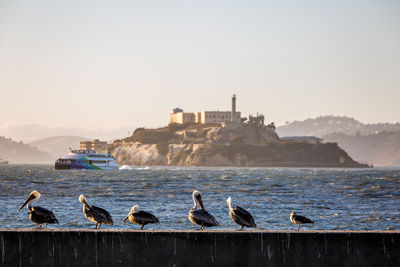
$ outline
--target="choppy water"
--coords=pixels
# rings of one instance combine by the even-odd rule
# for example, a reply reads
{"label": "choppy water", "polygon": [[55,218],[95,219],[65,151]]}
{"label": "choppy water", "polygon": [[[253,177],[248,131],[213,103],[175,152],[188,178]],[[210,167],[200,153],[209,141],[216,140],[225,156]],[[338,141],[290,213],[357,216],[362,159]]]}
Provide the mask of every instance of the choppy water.
{"label": "choppy water", "polygon": [[137,225],[122,222],[133,204],[139,204],[142,209],[154,213],[160,220],[161,224],[145,226],[148,229],[199,229],[187,219],[188,212],[193,205],[191,197],[192,190],[197,189],[201,191],[205,207],[221,224],[221,229],[239,229],[229,217],[226,198],[231,195],[234,205],[239,205],[252,213],[260,229],[297,229],[289,220],[289,213],[293,211],[305,215],[317,223],[310,229],[321,230],[375,230],[400,229],[400,169],[314,169],[292,168],[185,168],[151,167],[117,171],[69,170],[55,170],[49,165],[9,165],[0,167],[0,228],[24,228],[34,226],[29,220],[26,208],[17,213],[17,210],[31,191],[38,190],[43,196],[33,204],[53,210],[60,223],[58,226],[48,226],[62,228],[94,228],[93,224],[84,217],[81,204],[78,200],[79,194],[84,194],[90,204],[105,208],[113,217],[115,225],[104,227],[116,229],[138,229]]}

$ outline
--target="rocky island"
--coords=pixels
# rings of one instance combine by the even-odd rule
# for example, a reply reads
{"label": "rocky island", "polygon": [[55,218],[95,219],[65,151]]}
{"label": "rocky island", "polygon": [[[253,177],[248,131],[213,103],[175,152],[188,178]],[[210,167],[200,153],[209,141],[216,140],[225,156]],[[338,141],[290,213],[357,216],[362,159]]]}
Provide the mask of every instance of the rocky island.
{"label": "rocky island", "polygon": [[241,117],[241,112],[236,112],[236,95],[232,95],[232,107],[230,111],[217,111],[185,112],[179,108],[173,109],[170,114],[171,118],[168,126],[156,129],[137,128],[132,136],[119,140],[114,141],[110,148],[112,153],[120,165],[214,166],[283,167],[368,167],[368,165],[356,162],[343,150],[335,143],[322,143],[320,138],[311,137],[288,139],[280,139],[276,132],[274,123],[264,124],[264,115],[259,114],[255,116]]}
{"label": "rocky island", "polygon": [[112,152],[120,165],[165,165],[188,166],[227,166],[272,167],[368,167],[368,165],[356,162],[343,150],[335,143],[312,143],[304,141],[281,141],[272,126],[256,126],[247,124],[241,125],[229,125],[221,126],[217,124],[174,124],[158,129],[150,129],[140,128],[136,129],[132,136],[121,140],[116,140],[112,145]]}

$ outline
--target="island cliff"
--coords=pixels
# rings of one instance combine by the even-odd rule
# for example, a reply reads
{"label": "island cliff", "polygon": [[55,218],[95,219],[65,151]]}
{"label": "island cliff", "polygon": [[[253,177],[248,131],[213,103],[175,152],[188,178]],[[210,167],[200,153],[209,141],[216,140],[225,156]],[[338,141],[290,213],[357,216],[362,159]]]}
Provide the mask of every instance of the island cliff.
{"label": "island cliff", "polygon": [[273,127],[266,126],[258,127],[250,125],[233,125],[228,124],[223,127],[219,124],[170,124],[169,126],[157,129],[148,129],[140,128],[136,129],[132,136],[121,140],[116,140],[112,146],[112,152],[120,165],[165,165],[188,166],[244,166],[299,167],[369,167],[359,163],[350,158],[346,152],[335,143],[281,142]]}

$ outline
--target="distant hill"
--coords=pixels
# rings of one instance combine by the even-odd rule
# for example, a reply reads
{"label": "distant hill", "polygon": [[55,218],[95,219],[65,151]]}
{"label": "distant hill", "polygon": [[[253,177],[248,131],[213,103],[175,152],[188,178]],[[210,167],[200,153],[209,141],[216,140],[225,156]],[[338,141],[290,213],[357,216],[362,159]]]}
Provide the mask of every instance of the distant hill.
{"label": "distant hill", "polygon": [[385,166],[392,165],[400,166],[400,123],[391,124],[387,123],[365,124],[353,118],[334,116],[323,116],[313,119],[307,119],[303,121],[295,121],[283,126],[277,127],[277,132],[280,137],[287,136],[317,136],[322,138],[328,142],[335,142],[349,154],[353,158],[358,161],[371,163],[375,165],[381,165]]}
{"label": "distant hill", "polygon": [[326,141],[337,142],[341,148],[345,149],[351,157],[358,161],[372,163],[375,165],[392,166],[400,166],[400,132],[379,132],[381,133],[366,135],[348,135],[341,133],[334,133],[323,136]]}
{"label": "distant hill", "polygon": [[283,126],[277,127],[277,132],[279,136],[306,136],[308,135],[322,137],[328,134],[340,132],[349,135],[354,135],[358,133],[362,135],[368,135],[385,131],[390,132],[395,132],[400,131],[400,123],[392,124],[387,123],[365,124],[353,118],[337,116],[322,116],[320,117],[311,119],[307,119],[303,121],[294,121]]}
{"label": "distant hill", "polygon": [[53,136],[55,137],[50,137],[38,140],[31,143],[29,144],[33,147],[37,147],[40,150],[45,152],[49,154],[54,158],[58,158],[68,153],[68,148],[78,149],[80,145],[80,141],[83,140],[88,140],[87,138],[83,138],[78,136]]}
{"label": "distant hill", "polygon": [[14,142],[11,138],[7,138],[3,136],[0,136],[0,156],[4,159],[9,161],[9,163],[54,163],[54,157],[45,152],[41,151],[36,148],[30,146],[21,142]]}
{"label": "distant hill", "polygon": [[81,126],[52,126],[37,124],[27,124],[9,123],[4,124],[0,124],[0,136],[5,136],[10,137],[14,140],[20,141],[21,140],[25,143],[30,143],[36,140],[42,139],[46,137],[61,136],[84,136],[92,138],[90,139],[98,138],[102,140],[113,140],[119,137],[123,137],[135,127],[131,125],[121,126],[117,126],[105,125],[104,128],[99,127]]}

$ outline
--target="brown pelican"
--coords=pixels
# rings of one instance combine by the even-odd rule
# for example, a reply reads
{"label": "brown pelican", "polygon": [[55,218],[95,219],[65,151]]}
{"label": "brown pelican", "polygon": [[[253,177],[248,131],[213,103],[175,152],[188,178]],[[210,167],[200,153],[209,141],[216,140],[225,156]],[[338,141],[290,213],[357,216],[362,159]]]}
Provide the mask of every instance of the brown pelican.
{"label": "brown pelican", "polygon": [[58,221],[55,216],[51,211],[41,207],[37,206],[32,206],[31,204],[39,199],[41,195],[38,191],[32,191],[29,196],[24,203],[18,210],[18,212],[26,205],[29,212],[29,218],[30,220],[38,225],[37,229],[41,228],[43,223],[45,223],[45,227],[46,229],[48,224],[57,223],[58,225]]}
{"label": "brown pelican", "polygon": [[309,219],[305,217],[300,215],[296,215],[296,213],[295,212],[291,212],[290,215],[290,221],[293,223],[298,225],[298,231],[300,231],[300,228],[301,224],[314,223],[314,222]]}
{"label": "brown pelican", "polygon": [[[210,214],[205,210],[203,204],[200,192],[198,191],[193,191],[192,198],[193,198],[194,206],[190,211],[189,214],[189,218],[192,223],[196,224],[201,226],[200,230],[204,229],[204,227],[220,226],[217,220]],[[197,204],[199,204],[201,208],[201,210],[197,210]]]}
{"label": "brown pelican", "polygon": [[242,231],[244,226],[249,227],[256,227],[256,225],[253,218],[251,214],[244,209],[238,206],[232,207],[232,201],[231,197],[227,197],[227,203],[229,207],[229,214],[232,220],[238,224],[241,225],[241,229]]}
{"label": "brown pelican", "polygon": [[157,217],[156,217],[152,214],[148,212],[139,210],[139,206],[138,205],[134,205],[127,216],[123,221],[124,223],[128,218],[130,222],[141,225],[141,229],[140,227],[141,231],[145,225],[151,223],[159,223],[159,221]]}
{"label": "brown pelican", "polygon": [[85,197],[82,195],[80,195],[79,200],[83,205],[83,212],[87,219],[97,224],[95,228],[96,230],[99,223],[99,228],[97,229],[100,229],[102,224],[109,224],[113,225],[113,221],[111,215],[105,210],[101,208],[94,206],[88,204]]}

